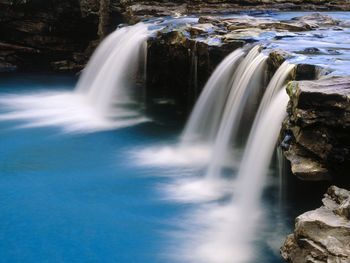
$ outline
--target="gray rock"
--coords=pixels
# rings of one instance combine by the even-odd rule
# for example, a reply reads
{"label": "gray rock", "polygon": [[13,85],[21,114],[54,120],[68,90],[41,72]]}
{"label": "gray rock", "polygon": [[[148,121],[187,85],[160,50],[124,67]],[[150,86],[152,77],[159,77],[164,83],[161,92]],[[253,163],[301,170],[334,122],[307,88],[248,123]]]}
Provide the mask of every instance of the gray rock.
{"label": "gray rock", "polygon": [[287,262],[294,263],[350,263],[350,227],[349,212],[350,192],[344,189],[341,189],[335,186],[331,186],[327,191],[323,200],[323,206],[315,210],[307,212],[297,217],[295,227],[294,233],[288,236],[281,249],[281,255]]}
{"label": "gray rock", "polygon": [[332,17],[327,15],[318,13],[314,13],[314,14],[304,16],[293,19],[304,24],[310,25],[309,26],[310,28],[315,29],[321,27],[338,26],[340,23],[341,22],[337,20],[332,18]]}
{"label": "gray rock", "polygon": [[348,168],[350,164],[350,138],[349,134],[350,128],[350,77],[332,77],[314,81],[299,81],[291,82],[286,89],[290,97],[290,101],[288,111],[288,117],[284,124],[284,133],[293,138],[289,142],[289,147],[284,147],[286,158],[290,161],[293,174],[304,180],[318,180],[330,179],[329,175],[346,177]]}

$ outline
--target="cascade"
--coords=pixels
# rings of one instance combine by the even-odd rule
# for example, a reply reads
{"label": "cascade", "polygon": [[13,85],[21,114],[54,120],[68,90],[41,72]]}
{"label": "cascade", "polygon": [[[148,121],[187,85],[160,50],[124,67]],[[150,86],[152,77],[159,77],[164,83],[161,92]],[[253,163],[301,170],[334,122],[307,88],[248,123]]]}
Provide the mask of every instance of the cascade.
{"label": "cascade", "polygon": [[[271,80],[265,92],[254,121],[248,139],[238,173],[237,179],[235,183],[234,204],[238,209],[243,211],[248,207],[253,211],[258,211],[259,205],[259,198],[262,192],[264,185],[265,177],[273,154],[280,130],[282,122],[286,114],[286,108],[288,101],[288,97],[283,87],[287,79],[291,72],[296,66],[285,61],[278,69]],[[251,220],[241,217],[241,223],[247,226],[245,236],[249,239],[254,231],[254,216]]]}
{"label": "cascade", "polygon": [[218,130],[213,151],[213,157],[207,172],[207,177],[210,178],[216,177],[220,173],[221,167],[228,153],[231,149],[230,145],[237,133],[239,124],[241,120],[243,112],[245,108],[250,94],[260,88],[261,84],[263,83],[263,79],[267,57],[259,52],[260,46],[255,46],[242,62],[234,75],[234,80],[230,92],[226,101],[224,112]]}
{"label": "cascade", "polygon": [[0,114],[0,121],[11,120],[23,120],[27,122],[17,127],[23,128],[52,126],[61,126],[65,132],[91,132],[99,130],[115,129],[137,124],[148,120],[140,115],[140,111],[131,104],[135,101],[131,93],[142,62],[146,71],[145,61],[147,57],[146,40],[150,33],[146,24],[140,23],[135,25],[122,28],[117,30],[106,38],[98,47],[83,72],[74,91],[42,91],[32,94],[7,95],[0,98],[0,104],[6,109],[6,113]]}
{"label": "cascade", "polygon": [[[180,255],[182,261],[210,263],[238,263],[255,262],[254,243],[259,238],[255,234],[261,214],[259,201],[264,185],[264,176],[268,169],[274,150],[283,119],[286,114],[286,108],[288,101],[288,97],[283,87],[295,66],[285,61],[278,69],[267,86],[254,119],[241,162],[239,166],[237,177],[233,178],[224,178],[212,177],[184,180],[175,180],[174,187],[170,189],[170,195],[179,202],[188,200],[192,202],[202,202],[198,209],[191,213],[183,231],[179,236],[181,246],[174,251]],[[259,53],[259,47],[253,48],[240,64],[235,73],[231,91],[226,101],[225,111],[221,119],[221,129],[225,128],[227,133],[220,133],[226,135],[225,142],[230,142],[230,136],[234,136],[236,127],[222,125],[230,122],[229,117],[233,117],[235,121],[231,122],[230,125],[237,125],[240,116],[239,107],[245,107],[244,101],[248,95],[254,93],[259,86],[249,84],[258,80],[264,70],[265,57]],[[218,161],[216,149],[214,147],[214,153],[211,161]],[[233,197],[224,203],[221,197]],[[217,140],[221,139],[219,130]]]}
{"label": "cascade", "polygon": [[262,100],[259,107],[256,118],[257,119],[266,111],[268,106],[271,104],[272,100],[284,85],[288,77],[291,73],[295,66],[294,64],[290,64],[287,60],[281,64],[281,65],[277,70],[268,85],[265,92]]}
{"label": "cascade", "polygon": [[281,127],[281,124],[286,115],[286,109],[289,98],[284,89],[281,89],[273,98],[270,105],[265,108],[256,118],[247,143],[243,156],[235,185],[235,190],[233,202],[236,207],[242,212],[241,227],[244,225],[245,231],[245,235],[249,240],[254,232],[254,216],[248,216],[243,212],[249,207],[249,211],[259,211],[259,197],[261,196],[266,174],[275,149],[275,147]]}
{"label": "cascade", "polygon": [[217,132],[218,123],[220,122],[221,117],[225,103],[226,98],[232,85],[232,77],[236,68],[236,64],[244,54],[243,49],[237,49],[225,58],[215,70],[207,82],[189,118],[181,138],[181,144],[186,144],[204,141],[209,142],[213,141]]}
{"label": "cascade", "polygon": [[149,36],[148,25],[140,23],[135,25],[122,28],[117,30],[106,38],[97,49],[90,60],[77,84],[76,91],[86,96],[89,101],[100,111],[104,114],[110,115],[112,110],[116,103],[124,103],[130,101],[130,85],[131,79],[135,77],[139,68],[140,63],[146,56],[145,42]]}

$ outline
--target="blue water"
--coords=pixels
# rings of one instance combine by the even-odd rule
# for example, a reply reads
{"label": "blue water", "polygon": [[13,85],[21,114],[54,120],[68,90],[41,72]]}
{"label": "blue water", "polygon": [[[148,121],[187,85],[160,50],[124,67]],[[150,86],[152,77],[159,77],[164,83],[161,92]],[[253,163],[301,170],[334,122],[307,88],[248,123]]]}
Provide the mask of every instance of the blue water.
{"label": "blue water", "polygon": [[[130,151],[150,147],[161,144],[174,144],[184,123],[173,117],[171,110],[156,109],[152,111],[154,121],[118,130],[89,133],[62,133],[61,127],[47,127],[24,129],[16,128],[22,121],[0,121],[0,262],[90,262],[145,263],[172,262],[176,259],[170,254],[185,241],[171,234],[190,230],[196,236],[196,228],[187,227],[185,220],[196,210],[196,204],[186,204],[166,199],[161,187],[172,183],[172,174],[183,175],[195,170],[170,167],[151,167],[138,165]],[[290,203],[292,208],[284,213],[276,208],[276,197],[278,193],[277,185],[271,184],[264,199],[268,221],[259,235],[263,240],[258,245],[259,263],[278,263],[283,262],[278,254],[279,238],[292,230],[294,216],[302,209],[295,209],[295,200]],[[75,76],[59,75],[17,75],[0,77],[0,97],[8,93],[23,94],[34,93],[44,90],[72,90],[76,81]],[[0,108],[0,114],[4,112],[5,108]]]}
{"label": "blue water", "polygon": [[[13,129],[15,123],[0,122],[0,136],[1,140],[0,157],[0,262],[164,262],[160,253],[165,243],[163,232],[171,227],[167,221],[179,209],[175,206],[161,201],[155,189],[156,183],[161,182],[162,178],[151,176],[156,171],[136,167],[125,153],[131,146],[148,144],[165,137],[171,139],[174,135],[171,129],[164,128],[162,124],[150,123],[139,126],[107,132],[102,132],[83,135],[63,135],[58,128]],[[25,76],[21,79],[17,77],[1,80],[0,92],[14,92],[35,91],[39,89],[72,89],[75,79],[63,76],[45,76],[39,77]]]}

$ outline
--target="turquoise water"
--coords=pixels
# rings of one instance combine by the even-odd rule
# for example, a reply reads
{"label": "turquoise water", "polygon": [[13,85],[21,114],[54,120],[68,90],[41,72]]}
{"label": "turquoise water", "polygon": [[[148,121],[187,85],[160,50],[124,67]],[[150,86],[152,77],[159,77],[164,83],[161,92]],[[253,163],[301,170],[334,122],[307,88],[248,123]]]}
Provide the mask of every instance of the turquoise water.
{"label": "turquoise water", "polygon": [[[225,253],[235,247],[229,240],[214,231],[230,230],[230,216],[234,217],[226,204],[225,196],[204,200],[195,199],[209,187],[202,182],[204,167],[191,159],[203,149],[193,149],[182,156],[174,146],[184,125],[184,121],[166,102],[168,98],[150,98],[150,101],[158,101],[158,105],[148,105],[148,121],[124,128],[104,130],[106,126],[98,118],[91,124],[89,116],[74,103],[78,101],[72,92],[77,79],[72,75],[33,74],[0,75],[0,121],[3,116],[11,117],[0,122],[0,262],[70,262],[165,263],[170,262],[219,263],[220,253]],[[318,207],[326,187],[298,183],[291,177],[278,179],[273,168],[265,188],[261,209],[264,214],[250,253],[254,253],[253,263],[282,263],[278,250],[285,236],[292,231],[294,217],[304,211]],[[323,31],[328,48],[341,48],[345,65],[336,60],[339,70],[348,69],[348,50],[342,40],[347,39],[350,30],[339,31]],[[292,40],[279,40],[270,45],[300,49],[314,42],[315,36],[306,34],[292,36]],[[329,59],[334,62],[334,55],[310,56],[306,60],[323,62]],[[280,19],[292,18],[297,13],[284,13],[270,16]],[[199,258],[211,253],[219,254],[214,260]],[[11,115],[10,108],[4,106],[9,101],[17,115]],[[348,19],[348,13],[336,13],[343,19]],[[196,18],[188,18],[187,22],[196,23]],[[15,100],[10,99],[7,94],[15,94]],[[247,208],[247,216],[255,213]],[[235,176],[234,171],[228,171],[229,176]],[[197,251],[208,245],[207,251]],[[231,190],[231,184],[222,188]],[[297,40],[300,45],[290,45]],[[67,110],[59,108],[68,105]],[[177,165],[166,165],[173,162]]]}
{"label": "turquoise water", "polygon": [[[179,255],[175,255],[178,247],[188,246],[182,235],[190,231],[192,235],[200,235],[201,229],[191,225],[188,221],[201,205],[171,200],[163,190],[168,186],[174,186],[174,178],[185,177],[189,175],[200,175],[202,170],[197,167],[172,167],[139,165],[132,152],[161,145],[170,145],[175,143],[183,125],[183,120],[177,118],[173,111],[155,107],[151,112],[153,121],[122,129],[89,133],[63,133],[61,127],[18,128],[24,121],[0,121],[0,262],[92,262],[143,263],[174,262]],[[264,202],[267,220],[258,234],[257,247],[258,262],[274,263],[282,262],[278,254],[278,248],[284,235],[291,231],[294,216],[309,207],[294,208],[299,204],[294,199],[281,210],[277,204],[278,189],[275,178],[270,180],[274,181],[267,187]],[[17,75],[4,76],[0,80],[0,98],[9,93],[34,95],[39,91],[71,91],[76,81],[76,77],[64,75]],[[5,113],[6,109],[2,107],[0,113]],[[305,199],[298,202],[305,205]]]}
{"label": "turquoise water", "polygon": [[[156,183],[162,182],[162,178],[150,176],[157,171],[136,167],[125,153],[128,148],[136,145],[149,144],[166,137],[171,139],[174,135],[173,130],[162,124],[151,123],[119,130],[81,135],[72,135],[62,134],[58,128],[13,129],[19,123],[10,122],[0,122],[0,136],[1,140],[0,157],[0,262],[165,262],[160,257],[165,241],[162,232],[172,227],[167,221],[173,216],[179,208],[173,205],[161,201],[155,190]],[[21,93],[41,89],[72,89],[75,79],[63,76],[24,76],[22,80],[17,77],[2,79],[0,93],[11,92]]]}

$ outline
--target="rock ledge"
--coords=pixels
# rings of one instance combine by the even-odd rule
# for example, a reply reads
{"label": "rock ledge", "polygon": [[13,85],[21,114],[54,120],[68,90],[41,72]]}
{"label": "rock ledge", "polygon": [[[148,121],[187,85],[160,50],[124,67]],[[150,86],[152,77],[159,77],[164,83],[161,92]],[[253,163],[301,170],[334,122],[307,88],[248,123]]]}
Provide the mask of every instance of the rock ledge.
{"label": "rock ledge", "polygon": [[323,200],[323,206],[315,210],[307,212],[297,217],[294,233],[288,236],[281,249],[281,255],[287,262],[294,263],[350,263],[350,192],[332,185],[327,191]]}

